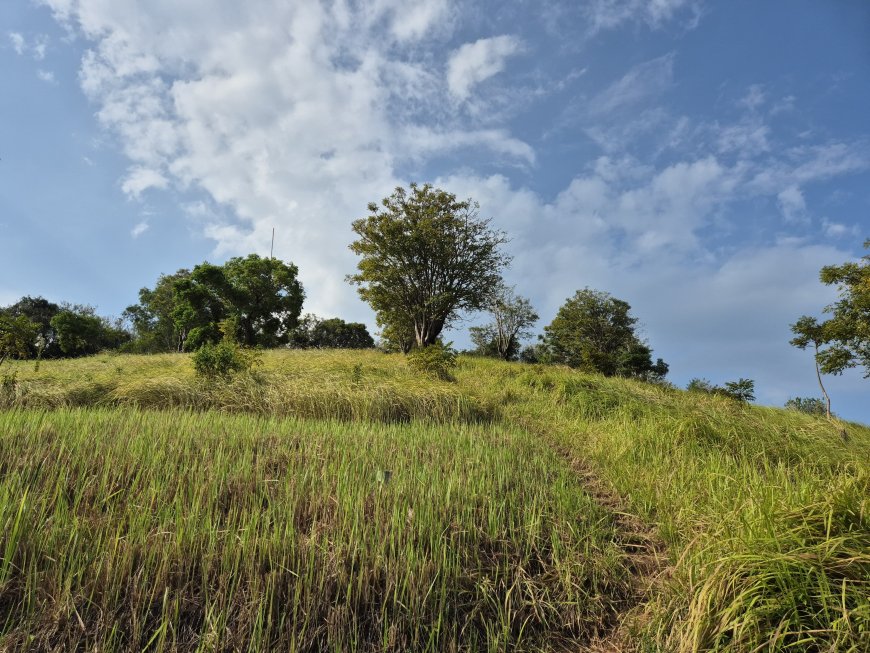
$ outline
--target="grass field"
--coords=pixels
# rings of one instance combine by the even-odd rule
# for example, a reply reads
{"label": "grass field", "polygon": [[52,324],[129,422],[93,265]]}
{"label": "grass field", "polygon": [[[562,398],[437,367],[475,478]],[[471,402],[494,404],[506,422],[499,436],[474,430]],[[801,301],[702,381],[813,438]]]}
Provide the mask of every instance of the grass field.
{"label": "grass field", "polygon": [[[0,650],[576,650],[618,627],[619,644],[647,651],[870,651],[870,429],[629,381],[580,374],[566,369],[462,358],[453,383],[418,378],[399,357],[369,352],[268,352],[254,374],[208,387],[195,379],[187,356],[97,356],[83,360],[12,364],[0,395]],[[628,510],[655,531],[667,548],[661,574],[640,578],[616,512]],[[638,582],[652,587],[636,606]],[[619,501],[601,503],[601,487]]]}

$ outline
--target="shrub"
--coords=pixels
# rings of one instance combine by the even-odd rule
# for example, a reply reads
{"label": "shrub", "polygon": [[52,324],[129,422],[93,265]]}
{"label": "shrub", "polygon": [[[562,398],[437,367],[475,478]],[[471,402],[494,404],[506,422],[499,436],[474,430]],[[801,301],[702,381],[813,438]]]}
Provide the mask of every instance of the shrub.
{"label": "shrub", "polygon": [[456,352],[447,344],[438,342],[432,345],[412,350],[408,355],[408,363],[415,370],[443,380],[453,380],[451,372],[456,366]]}
{"label": "shrub", "polygon": [[226,340],[216,344],[205,344],[193,354],[193,361],[195,372],[199,376],[211,379],[222,377],[228,377],[236,373],[248,371],[259,361],[258,356],[250,350],[244,349],[236,343]]}
{"label": "shrub", "polygon": [[793,410],[812,415],[822,416],[826,415],[826,404],[822,399],[810,397],[796,397],[790,399],[785,403],[784,407],[788,409]]}

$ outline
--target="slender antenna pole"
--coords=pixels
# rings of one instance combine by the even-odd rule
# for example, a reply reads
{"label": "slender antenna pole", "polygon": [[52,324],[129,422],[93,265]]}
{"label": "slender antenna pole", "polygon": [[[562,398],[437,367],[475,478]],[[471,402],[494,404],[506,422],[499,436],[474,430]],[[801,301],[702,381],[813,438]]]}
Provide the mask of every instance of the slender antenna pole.
{"label": "slender antenna pole", "polygon": [[273,251],[274,253],[274,243],[275,233],[275,229],[273,226],[272,233],[272,242],[270,252],[270,258],[274,259]]}

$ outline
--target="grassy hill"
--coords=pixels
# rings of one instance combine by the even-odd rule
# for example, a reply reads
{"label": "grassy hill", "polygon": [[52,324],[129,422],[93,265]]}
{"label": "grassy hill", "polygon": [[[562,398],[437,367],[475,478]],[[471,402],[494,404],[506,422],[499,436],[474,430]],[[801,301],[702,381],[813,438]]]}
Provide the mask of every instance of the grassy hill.
{"label": "grassy hill", "polygon": [[195,379],[188,356],[97,356],[81,360],[4,365],[0,404],[0,650],[155,650],[444,651],[571,650],[613,647],[675,651],[870,651],[870,429],[631,381],[584,375],[567,369],[461,358],[455,382],[420,379],[401,357],[369,352],[268,352],[254,373],[211,385]]}

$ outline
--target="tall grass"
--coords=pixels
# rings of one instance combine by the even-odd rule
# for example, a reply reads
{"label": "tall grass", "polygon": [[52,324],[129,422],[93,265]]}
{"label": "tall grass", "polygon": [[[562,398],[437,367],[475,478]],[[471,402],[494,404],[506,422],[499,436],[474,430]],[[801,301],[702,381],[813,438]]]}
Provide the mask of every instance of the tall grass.
{"label": "tall grass", "polygon": [[253,651],[496,651],[551,650],[583,642],[614,617],[627,590],[628,574],[613,543],[613,524],[554,453],[518,430],[469,425],[390,425],[220,415],[213,412],[66,409],[51,412],[29,409],[0,412],[0,651],[240,650]]}
{"label": "tall grass", "polygon": [[269,351],[262,359],[264,364],[250,374],[240,374],[229,380],[208,380],[196,378],[188,355],[123,356],[107,354],[77,360],[44,361],[38,374],[30,364],[19,362],[9,366],[16,379],[4,390],[0,388],[0,407],[89,407],[132,406],[154,408],[218,409],[223,411],[312,418],[393,422],[424,421],[445,422],[458,420],[465,422],[489,421],[493,414],[454,384],[436,381],[413,372],[401,356],[388,356],[371,351]]}
{"label": "tall grass", "polygon": [[656,651],[870,651],[870,430],[859,425],[836,423],[790,411],[751,406],[720,397],[688,393],[630,381],[582,375],[566,370],[477,362],[466,372],[487,381],[493,399],[502,398],[503,420],[523,423],[550,441],[592,462],[596,470],[644,517],[655,524],[674,552],[674,570],[646,610],[649,626],[639,635]]}
{"label": "tall grass", "polygon": [[[611,516],[592,503],[555,450],[581,458],[660,534],[670,547],[671,566],[634,622],[636,647],[664,651],[870,651],[870,429],[637,382],[586,375],[560,368],[461,358],[452,383],[417,377],[401,357],[367,352],[269,352],[256,374],[211,387],[197,383],[186,356],[100,356],[73,362],[45,361],[39,374],[20,362],[0,402],[14,410],[0,417],[6,431],[0,476],[3,538],[0,542],[0,574],[8,589],[0,597],[0,620],[7,614],[6,641],[23,643],[23,632],[96,632],[93,623],[115,624],[104,595],[83,582],[120,588],[140,566],[106,562],[58,571],[45,556],[70,550],[81,561],[111,541],[130,542],[126,527],[162,505],[163,527],[194,549],[174,548],[138,524],[139,559],[147,569],[181,568],[184,580],[162,573],[139,585],[165,592],[169,606],[200,606],[193,621],[152,616],[163,594],[135,603],[139,632],[154,634],[164,624],[161,647],[183,647],[178,623],[194,623],[196,632],[243,633],[253,642],[288,642],[299,651],[339,643],[338,649],[480,650],[549,647],[606,630],[629,591],[628,562],[618,547]],[[220,481],[249,473],[266,450],[284,451],[296,476],[310,480],[284,488],[280,514],[295,514],[300,501],[317,514],[365,516],[326,522],[332,539],[295,527],[280,538],[271,531],[280,520],[266,501],[254,471],[227,497],[236,532],[209,502],[227,492]],[[67,503],[64,513],[31,511],[47,497],[92,492],[77,503],[103,515],[116,513],[99,503],[122,486],[112,469],[149,482],[119,509],[120,521],[87,545],[70,525],[91,523]],[[254,572],[255,561],[283,559],[299,575],[302,561],[313,565],[313,588],[331,587],[324,599],[287,597]],[[306,604],[306,629],[289,640],[274,634],[275,604]],[[39,442],[78,442],[32,453],[21,446],[54,419],[126,426],[57,430]],[[397,494],[405,479],[380,486],[367,513],[372,470],[411,468],[420,483]],[[133,410],[44,413],[46,406],[172,408],[155,416]],[[179,562],[192,552],[212,551],[207,573]],[[425,528],[406,516],[427,500],[433,507]],[[287,416],[287,423],[240,415],[220,418],[208,410]],[[131,419],[136,456],[128,461],[120,443]],[[238,614],[248,614],[258,631],[226,625]],[[204,597],[221,596],[216,605],[184,593],[217,583]],[[55,583],[48,592],[36,580],[48,568]],[[246,542],[243,548],[219,538],[224,531]],[[21,560],[22,542],[41,547]],[[237,530],[252,519],[253,541]],[[383,548],[397,532],[411,540]],[[128,560],[127,544],[116,544],[121,560]],[[300,423],[305,416],[342,421]],[[86,465],[90,475],[62,471]],[[366,633],[385,629],[377,642]],[[349,543],[365,542],[365,555]],[[434,532],[463,534],[454,540]],[[197,454],[211,462],[197,467]]]}

